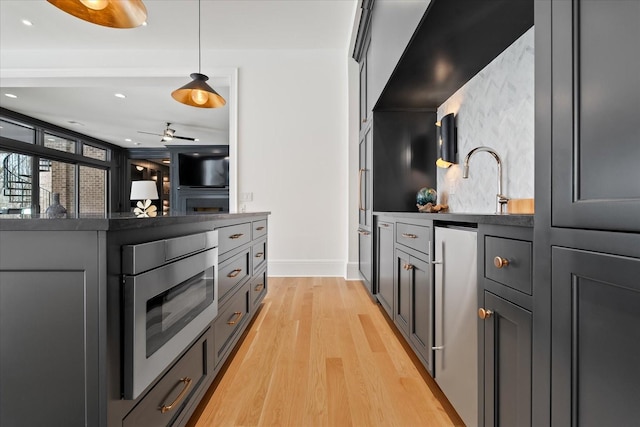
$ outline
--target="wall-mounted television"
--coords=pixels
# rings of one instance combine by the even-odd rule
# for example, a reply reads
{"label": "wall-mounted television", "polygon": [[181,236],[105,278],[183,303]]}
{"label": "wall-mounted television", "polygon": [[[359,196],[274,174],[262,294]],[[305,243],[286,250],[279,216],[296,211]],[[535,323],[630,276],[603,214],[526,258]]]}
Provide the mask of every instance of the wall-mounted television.
{"label": "wall-mounted television", "polygon": [[215,155],[207,154],[178,153],[179,166],[178,170],[179,174],[179,186],[199,187],[224,188],[229,186],[229,160],[226,154]]}

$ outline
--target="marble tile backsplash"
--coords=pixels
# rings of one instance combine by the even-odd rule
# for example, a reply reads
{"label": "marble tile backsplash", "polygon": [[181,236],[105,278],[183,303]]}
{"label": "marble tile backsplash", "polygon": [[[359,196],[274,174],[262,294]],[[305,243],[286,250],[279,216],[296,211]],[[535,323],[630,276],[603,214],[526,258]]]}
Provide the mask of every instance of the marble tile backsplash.
{"label": "marble tile backsplash", "polygon": [[492,147],[502,159],[503,193],[510,198],[534,198],[534,27],[524,34],[440,106],[437,111],[438,119],[452,112],[456,114],[459,164],[446,169],[437,168],[437,187],[439,203],[448,203],[450,212],[494,213],[497,188],[497,163],[489,153],[483,152],[474,154],[470,161],[469,179],[462,179],[462,163],[469,151],[478,146]]}

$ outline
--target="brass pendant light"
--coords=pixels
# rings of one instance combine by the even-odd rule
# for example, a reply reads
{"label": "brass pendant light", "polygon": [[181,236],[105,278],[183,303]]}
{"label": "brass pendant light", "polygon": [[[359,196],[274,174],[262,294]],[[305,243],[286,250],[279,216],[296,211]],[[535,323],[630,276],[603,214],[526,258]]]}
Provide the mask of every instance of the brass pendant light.
{"label": "brass pendant light", "polygon": [[224,106],[226,103],[225,99],[221,96],[210,86],[206,82],[209,78],[205,75],[201,73],[201,9],[201,3],[200,0],[198,2],[198,46],[199,64],[198,73],[191,73],[192,81],[181,87],[173,91],[171,95],[177,101],[186,105],[202,108],[215,108]]}
{"label": "brass pendant light", "polygon": [[80,19],[99,25],[114,28],[133,28],[141,25],[147,20],[147,10],[142,0],[46,0],[56,7]]}

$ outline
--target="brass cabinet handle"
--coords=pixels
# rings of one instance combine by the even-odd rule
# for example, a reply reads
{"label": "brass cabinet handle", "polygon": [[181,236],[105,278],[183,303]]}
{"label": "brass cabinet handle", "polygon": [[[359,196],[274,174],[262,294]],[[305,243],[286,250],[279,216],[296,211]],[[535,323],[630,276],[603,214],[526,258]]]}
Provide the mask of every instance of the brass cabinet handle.
{"label": "brass cabinet handle", "polygon": [[362,121],[362,123],[366,123],[367,122],[367,118],[363,118]]}
{"label": "brass cabinet handle", "polygon": [[238,234],[233,234],[228,237],[231,239],[237,239],[243,236],[245,234],[241,233],[236,233]]}
{"label": "brass cabinet handle", "polygon": [[263,257],[264,253],[265,252],[260,252],[256,253],[255,257],[258,258],[259,258]]}
{"label": "brass cabinet handle", "polygon": [[493,313],[494,312],[488,309],[480,308],[478,311],[478,315],[480,319],[485,320],[491,317]]}
{"label": "brass cabinet handle", "polygon": [[359,229],[358,232],[361,235],[366,236],[370,235],[370,232],[369,232],[365,230]]}
{"label": "brass cabinet handle", "polygon": [[255,230],[259,231],[263,230],[265,228],[264,226],[260,226],[255,228],[257,229]]}
{"label": "brass cabinet handle", "polygon": [[509,265],[509,260],[505,258],[499,257],[501,256],[496,256],[494,259],[494,266],[499,269],[503,268]]}
{"label": "brass cabinet handle", "polygon": [[362,200],[362,176],[366,169],[360,168],[358,172],[358,198],[359,196],[358,203],[358,209],[361,211],[365,211],[365,208],[363,207]]}
{"label": "brass cabinet handle", "polygon": [[254,291],[260,291],[264,289],[264,283],[261,283],[257,285],[254,289]]}
{"label": "brass cabinet handle", "polygon": [[385,223],[379,223],[379,226],[385,227],[389,227],[389,224]]}
{"label": "brass cabinet handle", "polygon": [[163,405],[159,408],[162,414],[170,411],[186,396],[187,392],[191,385],[193,379],[186,377],[180,379],[179,383],[180,382],[184,384],[184,386],[182,390],[171,404],[167,405]]}
{"label": "brass cabinet handle", "polygon": [[402,268],[406,270],[411,270],[415,267],[413,265],[409,264],[404,264]]}
{"label": "brass cabinet handle", "polygon": [[414,234],[408,233],[402,233],[402,237],[413,239],[416,239],[418,236]]}
{"label": "brass cabinet handle", "polygon": [[235,278],[241,271],[242,273],[242,269],[235,269],[226,275],[230,278]]}
{"label": "brass cabinet handle", "polygon": [[237,323],[242,317],[242,312],[234,312],[234,315],[235,319],[227,321],[228,326],[229,325],[233,325]]}

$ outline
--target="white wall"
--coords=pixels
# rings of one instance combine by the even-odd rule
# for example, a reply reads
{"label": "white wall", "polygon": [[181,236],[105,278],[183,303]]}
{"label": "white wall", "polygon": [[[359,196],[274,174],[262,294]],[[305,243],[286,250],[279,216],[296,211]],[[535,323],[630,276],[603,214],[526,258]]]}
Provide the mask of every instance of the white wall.
{"label": "white wall", "polygon": [[487,152],[476,153],[470,160],[469,179],[462,179],[462,162],[471,149],[482,145],[492,147],[502,157],[503,193],[510,198],[534,198],[534,29],[532,28],[511,45],[438,108],[438,119],[449,113],[456,113],[459,164],[446,169],[438,169],[437,182],[440,203],[447,202],[450,212],[494,213],[496,209],[497,177],[497,163]]}
{"label": "white wall", "polygon": [[349,157],[347,60],[343,50],[274,51],[243,52],[233,60],[239,69],[238,192],[253,192],[253,201],[246,203],[246,211],[271,211],[269,222],[269,275],[318,276],[345,276],[347,248],[346,238],[349,182],[347,161]]}

